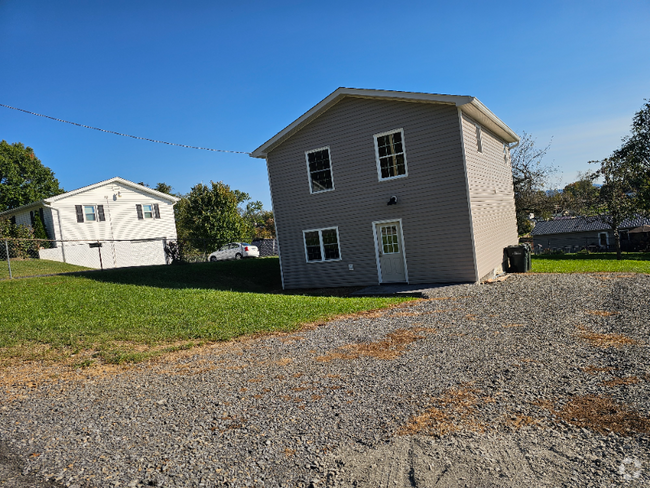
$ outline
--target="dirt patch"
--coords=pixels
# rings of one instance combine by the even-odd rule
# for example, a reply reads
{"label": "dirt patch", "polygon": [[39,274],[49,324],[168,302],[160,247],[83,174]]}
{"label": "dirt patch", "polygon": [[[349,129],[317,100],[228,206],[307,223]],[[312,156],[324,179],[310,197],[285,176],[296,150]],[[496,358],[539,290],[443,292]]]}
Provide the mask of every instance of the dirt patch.
{"label": "dirt patch", "polygon": [[382,341],[353,344],[347,345],[330,352],[326,355],[317,357],[317,361],[326,362],[338,359],[357,359],[361,357],[373,357],[378,359],[391,360],[403,355],[407,345],[419,339],[423,339],[426,336],[418,335],[419,332],[436,333],[435,329],[417,327],[410,329],[398,329],[387,335]]}
{"label": "dirt patch", "polygon": [[617,315],[618,315],[618,312],[608,311],[598,310],[594,310],[592,311],[586,311],[586,313],[593,315],[599,316],[606,317]]}
{"label": "dirt patch", "polygon": [[622,334],[608,333],[598,333],[593,331],[582,325],[577,325],[576,327],[579,331],[578,333],[579,337],[585,340],[593,346],[601,348],[607,348],[614,347],[619,348],[628,345],[637,345],[641,343],[638,341]]}
{"label": "dirt patch", "polygon": [[601,382],[603,385],[609,387],[614,387],[618,386],[634,384],[639,383],[639,379],[634,376],[630,377],[622,378],[617,378],[610,380]]}
{"label": "dirt patch", "polygon": [[513,430],[518,430],[523,427],[532,426],[536,426],[540,425],[540,421],[531,417],[527,415],[523,415],[519,414],[511,415],[506,414],[500,423]]}
{"label": "dirt patch", "polygon": [[477,408],[479,404],[495,402],[491,397],[482,395],[474,389],[463,387],[452,389],[440,397],[432,399],[432,406],[421,414],[411,418],[408,423],[397,431],[395,435],[429,435],[439,437],[462,430],[467,430],[475,432],[485,432],[485,424],[478,420]]}
{"label": "dirt patch", "polygon": [[592,430],[605,435],[611,431],[621,435],[629,436],[638,433],[650,434],[650,419],[642,416],[637,412],[626,405],[607,397],[592,395],[587,395],[573,398],[558,410],[550,406],[548,402],[544,405],[537,404],[552,411],[558,418],[574,425]]}

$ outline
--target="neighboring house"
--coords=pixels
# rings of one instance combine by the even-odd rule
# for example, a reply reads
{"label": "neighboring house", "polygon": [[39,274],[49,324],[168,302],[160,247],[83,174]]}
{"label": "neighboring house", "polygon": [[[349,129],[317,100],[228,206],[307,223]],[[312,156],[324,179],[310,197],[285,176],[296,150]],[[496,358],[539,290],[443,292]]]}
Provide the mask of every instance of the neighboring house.
{"label": "neighboring house", "polygon": [[91,242],[103,241],[101,249],[102,264],[103,268],[161,264],[165,264],[164,240],[177,239],[173,206],[179,199],[121,178],[115,177],[104,181],[0,213],[0,218],[9,218],[19,225],[33,226],[36,212],[40,215],[49,237],[55,241],[54,247],[39,250],[41,258],[96,268],[100,267],[100,249],[90,247]]}
{"label": "neighboring house", "polygon": [[[542,249],[561,250],[569,252],[575,252],[582,249],[599,250],[615,250],[615,242],[614,233],[610,226],[597,217],[561,217],[551,220],[537,222],[531,233],[536,250]],[[650,219],[640,218],[625,220],[620,227],[621,247],[624,251],[647,247]]]}
{"label": "neighboring house", "polygon": [[518,243],[509,148],[509,144],[519,142],[518,136],[474,97],[359,89],[339,88],[252,153],[253,157],[266,158],[269,177],[284,288],[355,286],[384,283],[476,282],[499,271],[503,263],[504,247]]}

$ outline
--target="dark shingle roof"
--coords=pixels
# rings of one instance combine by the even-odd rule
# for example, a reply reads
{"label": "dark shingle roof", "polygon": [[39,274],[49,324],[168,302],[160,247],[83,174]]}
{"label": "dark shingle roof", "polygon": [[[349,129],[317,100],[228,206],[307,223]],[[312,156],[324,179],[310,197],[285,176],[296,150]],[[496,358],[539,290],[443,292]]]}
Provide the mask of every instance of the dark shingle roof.
{"label": "dark shingle roof", "polygon": [[[553,220],[537,222],[531,233],[534,236],[567,233],[592,231],[611,230],[610,226],[597,217],[562,217]],[[625,220],[619,228],[628,229],[645,225],[650,225],[650,219],[639,217],[638,218]]]}

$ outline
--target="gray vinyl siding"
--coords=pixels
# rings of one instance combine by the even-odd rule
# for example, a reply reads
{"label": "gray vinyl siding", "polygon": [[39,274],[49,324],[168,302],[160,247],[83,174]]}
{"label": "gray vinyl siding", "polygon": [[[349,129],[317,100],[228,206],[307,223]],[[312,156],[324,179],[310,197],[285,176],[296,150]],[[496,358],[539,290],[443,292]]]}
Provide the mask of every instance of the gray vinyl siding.
{"label": "gray vinyl siding", "polygon": [[462,114],[463,134],[468,184],[470,199],[478,273],[479,278],[483,278],[503,263],[503,249],[509,245],[518,244],[511,165],[505,162],[503,154],[503,141],[481,126],[482,152],[477,151],[476,130],[474,121]]}
{"label": "gray vinyl siding", "polygon": [[615,245],[613,230],[603,230],[601,231],[591,231],[553,234],[545,235],[534,235],[534,246],[541,244],[543,249],[554,248],[564,248],[571,247],[571,251],[575,246],[578,250],[592,245],[599,246],[599,233],[607,233],[609,238],[609,245]]}
{"label": "gray vinyl siding", "polygon": [[[402,219],[409,283],[476,282],[458,115],[455,106],[355,98],[345,98],[304,128],[268,153],[267,160],[285,288],[301,288],[369,285],[379,283],[372,222]],[[382,181],[378,179],[373,134],[403,128],[408,177]],[[338,226],[341,261],[306,263],[302,230],[328,228]],[[304,152],[329,145],[335,190],[311,195]],[[388,206],[387,202],[393,194],[399,198],[398,205]],[[348,269],[349,263],[355,266],[353,272]]]}

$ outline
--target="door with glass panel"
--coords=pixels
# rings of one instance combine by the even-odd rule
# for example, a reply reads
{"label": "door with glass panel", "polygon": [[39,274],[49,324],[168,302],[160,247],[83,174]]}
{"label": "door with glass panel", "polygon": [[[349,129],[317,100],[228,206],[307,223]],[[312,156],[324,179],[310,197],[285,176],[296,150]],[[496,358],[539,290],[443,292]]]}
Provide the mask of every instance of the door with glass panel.
{"label": "door with glass panel", "polygon": [[402,243],[401,227],[399,222],[390,222],[386,223],[376,224],[376,231],[378,242],[377,248],[380,267],[381,283],[388,283],[405,282],[406,278],[404,258]]}

